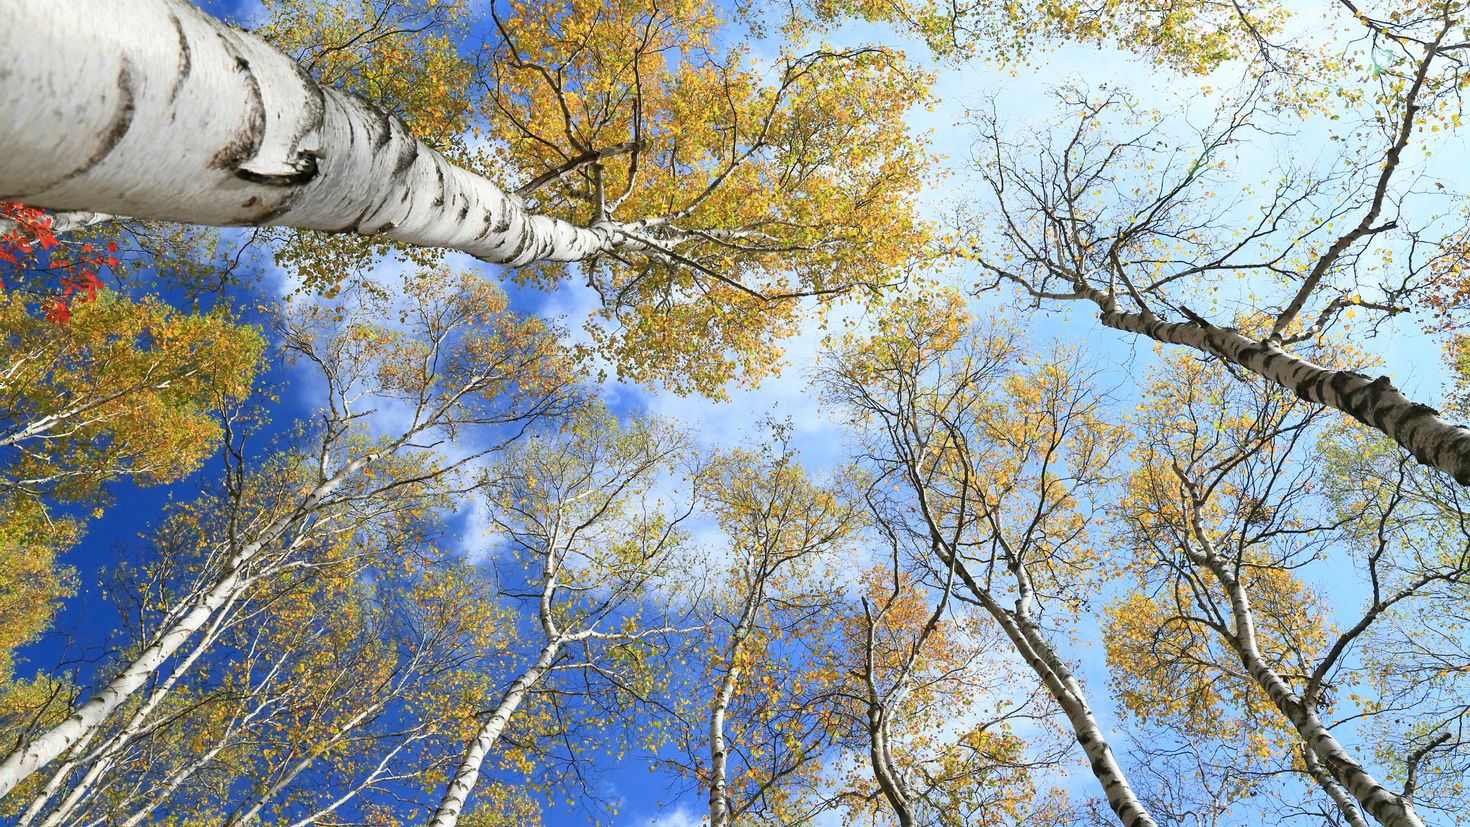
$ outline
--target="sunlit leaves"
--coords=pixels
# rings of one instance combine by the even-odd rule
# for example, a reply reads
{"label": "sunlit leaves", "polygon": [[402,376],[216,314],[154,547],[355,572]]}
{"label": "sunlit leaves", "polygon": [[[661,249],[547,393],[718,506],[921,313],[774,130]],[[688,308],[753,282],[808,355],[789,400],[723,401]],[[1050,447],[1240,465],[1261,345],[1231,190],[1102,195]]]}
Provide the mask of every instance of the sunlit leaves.
{"label": "sunlit leaves", "polygon": [[259,331],[233,323],[227,314],[184,315],[153,299],[136,301],[101,293],[96,301],[75,307],[64,327],[36,317],[22,296],[9,295],[0,306],[0,331],[9,354],[0,387],[0,439],[8,456],[3,487],[28,493],[44,492],[67,499],[85,499],[96,495],[102,482],[125,473],[144,483],[170,481],[188,473],[216,447],[221,432],[216,412],[247,397],[264,348]]}
{"label": "sunlit leaves", "polygon": [[[704,2],[599,4],[579,2],[562,6],[515,4],[500,19],[487,114],[494,135],[507,146],[509,167],[528,183],[524,193],[544,209],[580,222],[616,221],[647,244],[587,265],[585,277],[603,303],[592,334],[628,376],[710,394],[732,375],[756,379],[775,370],[777,340],[789,335],[800,309],[792,295],[827,296],[893,281],[899,267],[922,253],[924,233],[912,215],[913,197],[924,178],[927,159],[904,125],[904,113],[924,98],[923,80],[892,49],[786,51],[764,72],[742,46],[727,47],[718,10]],[[535,268],[521,275],[549,286],[564,277],[560,268]]]}

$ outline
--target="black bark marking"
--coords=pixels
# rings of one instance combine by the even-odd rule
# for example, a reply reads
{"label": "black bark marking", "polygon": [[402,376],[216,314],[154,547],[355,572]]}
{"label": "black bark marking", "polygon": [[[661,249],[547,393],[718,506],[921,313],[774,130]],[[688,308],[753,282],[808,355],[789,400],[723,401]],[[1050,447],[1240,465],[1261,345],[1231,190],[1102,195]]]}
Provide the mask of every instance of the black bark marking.
{"label": "black bark marking", "polygon": [[130,128],[135,112],[135,93],[133,87],[132,66],[125,54],[121,59],[117,81],[119,100],[107,129],[102,135],[97,148],[87,160],[76,168],[37,188],[34,192],[44,192],[90,171],[103,161],[116,147]]}
{"label": "black bark marking", "polygon": [[241,205],[251,212],[243,226],[251,226],[270,223],[274,219],[289,209],[291,203],[294,199],[295,193],[291,193],[280,199],[273,205],[267,203],[257,196],[251,196]]}
{"label": "black bark marking", "polygon": [[[516,235],[515,242],[511,250],[510,254],[505,257],[506,261],[513,262],[520,262],[522,254],[527,250],[531,248],[531,236],[524,224],[521,231]],[[508,228],[509,224],[507,219],[506,225]]]}
{"label": "black bark marking", "polygon": [[179,65],[175,81],[168,98],[170,103],[174,102],[184,83],[191,73],[192,67],[192,51],[181,21],[177,15],[171,12],[169,16],[177,34],[179,45]]}
{"label": "black bark marking", "polygon": [[393,178],[400,178],[416,161],[420,152],[420,145],[411,135],[405,134],[405,139],[398,153],[392,173]]}
{"label": "black bark marking", "polygon": [[500,220],[495,222],[492,231],[498,234],[502,234],[509,230],[512,224],[510,215],[511,210],[508,205],[501,215]]}
{"label": "black bark marking", "polygon": [[98,149],[82,168],[73,174],[85,173],[103,161],[116,147],[130,128],[135,110],[135,98],[130,60],[125,55],[121,61],[117,82],[119,94],[119,102],[108,130],[103,136]]}
{"label": "black bark marking", "polygon": [[[291,64],[307,93],[308,100],[304,114],[298,121],[290,142],[290,152],[292,156],[288,164],[290,171],[282,173],[263,173],[243,168],[243,162],[236,167],[235,174],[239,179],[259,184],[284,187],[302,186],[314,180],[319,173],[318,159],[320,154],[311,150],[298,150],[298,146],[307,135],[319,130],[325,119],[325,98],[322,89],[297,64]],[[258,85],[255,84],[253,71],[249,75],[256,102],[261,100]],[[258,149],[259,138],[251,155]],[[262,116],[261,130],[263,134],[264,123]],[[263,102],[260,107],[263,116]]]}
{"label": "black bark marking", "polygon": [[288,173],[259,173],[245,169],[236,170],[235,177],[253,183],[281,187],[305,185],[315,179],[319,172],[316,155],[308,152],[300,154],[293,164],[296,169]]}
{"label": "black bark marking", "polygon": [[347,224],[339,228],[325,230],[324,232],[336,234],[359,231],[363,221],[374,211],[375,207],[367,207],[358,216]]}
{"label": "black bark marking", "polygon": [[432,206],[437,207],[443,207],[445,203],[446,187],[446,183],[442,165],[437,163],[434,166],[437,179],[437,197],[432,201]]}
{"label": "black bark marking", "polygon": [[343,94],[362,108],[365,113],[371,117],[378,127],[378,131],[373,137],[372,143],[376,150],[381,150],[387,145],[390,139],[392,130],[392,121],[388,114],[361,95],[351,91],[337,90],[339,94]]}
{"label": "black bark marking", "polygon": [[[212,157],[208,164],[209,168],[229,170],[236,173],[242,165],[257,153],[264,134],[266,115],[259,85],[247,60],[236,53],[235,58],[237,71],[242,72],[249,97],[249,110],[246,123],[239,129],[231,140]],[[226,42],[227,46],[233,54],[235,49]]]}
{"label": "black bark marking", "polygon": [[326,107],[324,90],[300,65],[293,62],[291,65],[298,79],[308,94],[308,100],[305,114],[299,121],[291,142],[293,150],[304,137],[313,132],[320,130],[324,122]]}

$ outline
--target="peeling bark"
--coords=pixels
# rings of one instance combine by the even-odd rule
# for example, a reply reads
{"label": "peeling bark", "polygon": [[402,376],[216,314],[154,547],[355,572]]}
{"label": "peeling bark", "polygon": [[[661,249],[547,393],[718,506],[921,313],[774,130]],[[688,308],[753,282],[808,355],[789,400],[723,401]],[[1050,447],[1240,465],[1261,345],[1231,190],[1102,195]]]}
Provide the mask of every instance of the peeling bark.
{"label": "peeling bark", "polygon": [[60,0],[51,4],[0,3],[0,199],[58,211],[92,211],[132,217],[221,226],[273,225],[383,237],[406,244],[456,249],[493,263],[515,265],[544,260],[575,261],[612,249],[643,246],[617,223],[603,221],[588,228],[528,211],[520,199],[479,175],[454,165],[411,135],[404,123],[350,94],[320,86],[291,60],[258,37],[218,22],[183,0]]}

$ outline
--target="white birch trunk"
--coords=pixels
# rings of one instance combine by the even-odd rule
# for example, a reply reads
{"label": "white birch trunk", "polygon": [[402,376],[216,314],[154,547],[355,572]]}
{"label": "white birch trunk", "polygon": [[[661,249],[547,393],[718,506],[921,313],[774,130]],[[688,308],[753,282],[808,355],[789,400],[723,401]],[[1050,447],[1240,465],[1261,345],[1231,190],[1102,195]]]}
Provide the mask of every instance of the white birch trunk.
{"label": "white birch trunk", "polygon": [[555,638],[542,649],[537,661],[524,672],[509,686],[492,714],[484,723],[461,760],[454,777],[450,782],[433,817],[426,827],[454,827],[462,814],[470,794],[476,785],[483,762],[500,737],[510,719],[524,700],[525,696],[544,676],[551,668],[560,648],[561,640]]}
{"label": "white birch trunk", "polygon": [[[95,225],[112,221],[115,217],[107,214],[84,211],[73,211],[56,213],[50,216],[49,230],[53,235],[58,236],[75,232]],[[18,222],[7,219],[0,219],[0,236],[19,230],[20,226]]]}
{"label": "white birch trunk", "polygon": [[1253,614],[1245,588],[1227,568],[1209,554],[1202,559],[1229,593],[1234,621],[1236,625],[1233,645],[1247,671],[1291,724],[1332,778],[1353,797],[1364,810],[1385,827],[1425,827],[1409,801],[1384,787],[1338,742],[1313,709],[1308,706],[1261,656],[1256,638]]}
{"label": "white birch trunk", "polygon": [[1104,326],[1141,335],[1165,343],[1183,345],[1217,357],[1259,375],[1308,401],[1337,409],[1392,438],[1425,465],[1431,466],[1451,475],[1460,485],[1470,485],[1470,430],[1441,419],[1437,410],[1404,396],[1385,375],[1374,379],[1354,371],[1326,369],[1270,345],[1255,341],[1233,330],[1198,321],[1173,323],[1115,310],[1105,310],[1099,317]]}
{"label": "white birch trunk", "polygon": [[999,625],[1017,652],[1032,669],[1063,711],[1089,763],[1089,768],[1103,790],[1106,801],[1124,827],[1159,827],[1131,787],[1087,701],[1085,691],[1030,616],[1031,589],[1024,565],[1017,562],[1012,569],[1021,594],[1014,611],[1008,611],[966,568],[955,549],[945,545],[921,485],[915,484],[924,517],[930,528],[934,548],[942,563],[953,570],[984,609]]}
{"label": "white birch trunk", "polygon": [[1126,775],[1116,759],[1078,681],[1029,617],[1008,613],[987,595],[981,599],[989,613],[997,620],[1017,651],[1036,673],[1065,714],[1077,741],[1087,758],[1091,772],[1102,787],[1106,801],[1124,827],[1158,827],[1156,823],[1129,784]]}
{"label": "white birch trunk", "polygon": [[27,742],[0,761],[0,796],[4,795],[33,773],[100,728],[108,716],[144,685],[194,633],[198,631],[234,593],[241,581],[239,566],[243,561],[238,558],[231,562],[229,571],[173,627],[157,638],[117,676],[62,722]]}
{"label": "white birch trunk", "polygon": [[1308,773],[1330,798],[1350,827],[1370,827],[1359,811],[1356,803],[1348,793],[1326,771],[1309,748],[1304,747],[1301,752]]}
{"label": "white birch trunk", "polygon": [[[212,645],[229,613],[228,601],[212,619],[210,626],[168,677],[151,690],[144,701],[130,716],[122,728],[100,745],[78,756],[69,758],[53,775],[51,782],[58,784],[69,777],[77,764],[86,766],[86,771],[52,813],[41,823],[41,827],[58,827],[88,795],[96,782],[113,767],[116,759],[142,730],[155,709],[171,694],[177,683]],[[48,794],[37,797],[32,803],[35,812],[29,812],[18,822],[17,827],[28,827],[33,817],[49,799]],[[47,790],[51,791],[53,783],[48,783]]]}
{"label": "white birch trunk", "polygon": [[401,121],[348,94],[320,86],[290,59],[259,38],[216,21],[183,0],[57,0],[47,3],[7,0],[0,9],[0,198],[58,211],[85,211],[218,226],[274,225],[381,236],[406,244],[457,249],[493,263],[516,265],[541,260],[576,261],[615,247],[638,244],[612,222],[585,227],[528,212],[520,200],[479,175],[455,166],[412,136]]}
{"label": "white birch trunk", "polygon": [[710,712],[709,726],[710,776],[708,798],[709,827],[728,827],[731,818],[728,785],[728,746],[724,730],[726,717],[743,670],[737,663],[744,642],[750,634],[756,610],[764,596],[764,579],[758,577],[756,586],[746,595],[739,620],[732,631],[728,652],[729,665],[721,680],[718,692]]}
{"label": "white birch trunk", "polygon": [[711,711],[709,727],[711,771],[708,797],[709,815],[709,827],[727,827],[729,820],[727,771],[728,747],[724,733],[725,720],[741,671],[738,666],[732,666],[725,674],[715,703]]}
{"label": "white birch trunk", "polygon": [[246,582],[244,568],[260,550],[283,534],[293,520],[304,511],[309,512],[357,472],[377,459],[377,454],[367,454],[343,467],[330,479],[315,488],[298,508],[272,522],[257,539],[240,549],[227,563],[211,587],[166,631],[159,635],[115,677],[62,722],[28,740],[0,761],[0,798],[35,772],[54,760],[80,741],[93,735],[113,712],[142,687],[196,633],[206,625],[219,609],[233,599]]}

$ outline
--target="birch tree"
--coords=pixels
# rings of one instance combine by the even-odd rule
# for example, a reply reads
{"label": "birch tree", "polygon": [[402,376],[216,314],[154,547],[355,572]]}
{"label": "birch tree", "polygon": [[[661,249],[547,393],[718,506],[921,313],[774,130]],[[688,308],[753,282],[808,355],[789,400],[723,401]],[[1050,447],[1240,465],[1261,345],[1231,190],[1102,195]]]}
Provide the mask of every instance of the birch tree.
{"label": "birch tree", "polygon": [[95,520],[109,503],[108,482],[126,478],[140,485],[165,483],[184,477],[217,449],[222,433],[220,414],[250,393],[263,348],[259,331],[235,324],[224,314],[190,315],[174,312],[155,300],[132,301],[111,295],[77,307],[64,327],[42,316],[43,303],[24,292],[11,292],[0,305],[0,338],[7,354],[0,370],[0,556],[0,682],[11,688],[12,650],[45,632],[59,600],[69,595],[75,578],[61,557],[80,537],[88,520],[76,512],[64,513],[57,506],[88,506]]}
{"label": "birch tree", "polygon": [[[1362,503],[1335,513],[1312,502],[1314,489],[1321,487],[1320,468],[1306,455],[1322,413],[1264,382],[1239,383],[1218,370],[1174,358],[1144,427],[1149,435],[1126,509],[1130,541],[1148,550],[1146,567],[1158,585],[1130,597],[1116,614],[1118,675],[1144,693],[1124,699],[1142,715],[1180,715],[1200,737],[1231,738],[1231,720],[1262,722],[1245,737],[1262,739],[1245,752],[1263,758],[1274,752],[1330,800],[1335,814],[1350,823],[1423,824],[1412,804],[1413,782],[1395,791],[1373,766],[1374,758],[1416,767],[1425,757],[1415,748],[1392,758],[1352,741],[1354,719],[1374,716],[1374,703],[1353,687],[1367,677],[1352,657],[1380,620],[1461,581],[1466,573],[1463,541],[1428,556],[1400,546],[1393,527],[1402,490],[1374,498],[1386,511],[1363,513]],[[1366,606],[1335,635],[1326,621],[1324,599],[1302,580],[1317,559],[1341,557],[1355,534],[1363,573],[1371,586]],[[1351,354],[1319,352],[1321,362],[1342,365]]]}
{"label": "birch tree", "polygon": [[699,794],[711,825],[804,823],[820,810],[820,773],[839,729],[833,697],[835,673],[827,656],[841,594],[833,580],[850,553],[862,517],[840,488],[809,477],[789,443],[785,426],[773,424],[766,444],[734,449],[712,456],[701,477],[708,514],[717,522],[719,542],[711,548],[698,610],[705,623],[705,638],[693,653],[678,734],[682,755],[667,759]]}
{"label": "birch tree", "polygon": [[[512,192],[425,145],[402,119],[354,95],[324,85],[263,39],[217,22],[181,0],[132,0],[100,10],[78,0],[41,14],[21,5],[5,10],[7,68],[15,73],[0,109],[7,123],[27,123],[1,139],[0,197],[58,210],[80,210],[219,226],[271,225],[362,234],[414,246],[456,249],[497,264],[589,261],[606,308],[608,345],[632,374],[674,379],[708,391],[710,383],[641,356],[655,343],[685,367],[707,359],[709,371],[764,370],[774,340],[787,334],[800,296],[826,297],[892,280],[892,270],[921,252],[924,234],[909,209],[925,159],[903,126],[902,113],[923,98],[923,85],[892,51],[878,48],[785,55],[770,80],[743,66],[741,52],[714,45],[721,21],[707,5],[649,6],[574,4],[557,15],[524,8],[497,22],[498,38],[487,86],[485,126],[503,151],[471,166],[527,176]],[[357,82],[327,57],[301,48],[294,51],[349,88]],[[464,115],[457,103],[421,109],[454,109],[416,120],[442,133]],[[23,90],[74,90],[82,120],[51,98]],[[714,335],[709,348],[680,350],[695,329]],[[289,25],[273,31],[290,47]]]}
{"label": "birch tree", "polygon": [[[386,326],[380,298],[356,308],[309,308],[285,332],[290,351],[319,370],[326,384],[327,405],[314,445],[252,473],[251,458],[237,449],[226,454],[224,519],[204,541],[203,566],[190,588],[175,595],[166,616],[143,646],[63,722],[29,736],[0,762],[0,790],[8,792],[33,772],[89,740],[118,708],[140,691],[147,691],[154,705],[168,693],[168,683],[144,689],[174,660],[173,675],[202,655],[254,585],[273,572],[298,565],[299,556],[324,536],[351,527],[354,507],[391,512],[395,496],[410,504],[414,490],[450,479],[464,462],[497,450],[526,423],[563,409],[570,380],[569,366],[542,324],[523,320],[505,311],[504,295],[472,277],[451,279],[439,277],[410,280],[401,330]],[[425,440],[470,429],[486,435],[486,448],[446,461],[425,450]],[[354,427],[374,403],[398,406],[404,426],[381,438],[364,436]]]}
{"label": "birch tree", "polygon": [[[1284,103],[1271,95],[1271,68],[1238,93],[1220,96],[1208,126],[1178,128],[1167,118],[1141,110],[1123,92],[1072,88],[1059,93],[1063,122],[1022,136],[1007,132],[994,113],[982,116],[978,173],[989,189],[987,231],[964,246],[985,273],[983,286],[1010,285],[1034,308],[1087,305],[1107,328],[1205,354],[1378,429],[1423,462],[1470,484],[1470,432],[1446,420],[1434,408],[1405,396],[1388,377],[1319,365],[1307,357],[1313,343],[1331,328],[1369,334],[1392,316],[1428,309],[1436,278],[1458,267],[1460,221],[1442,215],[1413,183],[1417,173],[1439,174],[1420,160],[1434,150],[1430,133],[1458,126],[1464,23],[1458,3],[1405,1],[1378,11],[1342,2],[1343,37],[1362,43],[1361,64],[1290,79],[1304,90],[1302,99]],[[1260,187],[1242,188],[1231,177],[1255,179],[1242,160],[1262,133],[1309,140],[1294,123],[1321,123],[1332,137],[1331,167],[1288,158]],[[1254,335],[1234,327],[1234,307],[1269,316],[1270,324]]]}
{"label": "birch tree", "polygon": [[478,701],[481,709],[429,823],[441,827],[458,824],[486,765],[507,732],[516,732],[514,764],[537,760],[535,740],[566,738],[567,695],[591,695],[600,683],[639,702],[648,699],[656,682],[642,651],[681,629],[660,615],[655,587],[665,566],[671,566],[682,539],[680,524],[690,510],[658,502],[653,491],[683,462],[687,444],[667,426],[653,421],[633,421],[622,426],[607,412],[588,408],[560,432],[544,431],[514,448],[488,478],[484,487],[494,529],[504,540],[501,593],[526,605],[525,647],[497,688]]}
{"label": "birch tree", "polygon": [[[465,634],[463,624],[484,616],[473,603],[480,596],[443,583],[433,564],[409,567],[423,572],[418,583],[387,591],[406,559],[433,558],[419,538],[427,515],[411,508],[360,531],[335,534],[308,556],[306,565],[281,571],[259,586],[247,605],[223,626],[210,650],[185,674],[169,678],[170,693],[143,716],[148,704],[130,705],[119,726],[96,737],[74,776],[54,776],[26,805],[17,824],[83,824],[99,818],[129,825],[154,820],[159,811],[186,812],[232,824],[256,823],[262,811],[291,814],[292,823],[309,824],[359,810],[361,802],[433,766],[434,754],[425,748],[443,722],[418,714],[423,694],[441,688],[443,676],[468,659],[455,639]],[[188,561],[163,554],[140,576],[123,593],[138,626],[129,636],[142,641],[159,618],[155,606],[167,606]]]}
{"label": "birch tree", "polygon": [[1099,562],[1086,537],[1093,515],[1086,498],[1108,479],[1125,434],[1104,419],[1101,403],[1075,360],[1048,360],[1023,373],[1017,364],[1022,357],[1016,335],[1000,327],[990,332],[974,327],[954,294],[940,291],[900,302],[878,320],[878,332],[869,339],[853,335],[838,341],[823,375],[826,392],[847,409],[864,440],[861,461],[870,468],[877,489],[889,491],[902,505],[891,511],[891,532],[907,534],[928,550],[938,571],[954,573],[957,595],[986,612],[1060,709],[1111,809],[1127,825],[1155,825],[1130,784],[1088,700],[1089,694],[1057,647],[1056,632],[1043,624],[1074,615]]}

